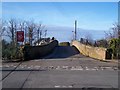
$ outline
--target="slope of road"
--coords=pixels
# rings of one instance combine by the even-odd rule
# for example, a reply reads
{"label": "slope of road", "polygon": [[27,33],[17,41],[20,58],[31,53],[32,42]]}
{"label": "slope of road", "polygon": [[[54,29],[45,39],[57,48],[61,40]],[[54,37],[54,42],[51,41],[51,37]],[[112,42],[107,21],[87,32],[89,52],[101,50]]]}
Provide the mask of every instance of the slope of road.
{"label": "slope of road", "polygon": [[[45,59],[49,59],[53,58],[56,59],[63,58],[67,58],[73,56],[77,54],[81,54],[80,53],[77,49],[76,47],[72,46],[57,46],[52,53],[45,57]],[[83,57],[83,55],[78,55],[81,57]]]}

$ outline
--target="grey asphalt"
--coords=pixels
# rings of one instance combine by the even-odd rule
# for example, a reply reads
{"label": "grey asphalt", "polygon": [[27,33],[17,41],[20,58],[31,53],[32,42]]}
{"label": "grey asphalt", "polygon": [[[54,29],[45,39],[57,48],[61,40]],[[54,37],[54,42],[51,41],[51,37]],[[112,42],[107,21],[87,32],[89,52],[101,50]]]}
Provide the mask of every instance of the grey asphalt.
{"label": "grey asphalt", "polygon": [[117,63],[109,62],[102,62],[102,61],[87,57],[82,55],[77,51],[75,47],[69,47],[71,46],[65,47],[61,47],[59,46],[49,55],[42,59],[26,61],[21,63],[22,62],[14,63],[3,63],[3,73],[2,71],[3,78],[2,83],[3,81],[3,88],[118,88],[118,65]]}
{"label": "grey asphalt", "polygon": [[58,70],[54,71],[54,70],[50,71],[15,71],[10,74],[3,82],[3,87],[8,88],[53,88],[57,87],[61,88],[65,87],[70,88],[68,87],[77,88],[82,88],[86,87],[86,88],[90,87],[99,88],[117,88],[118,86],[118,73],[115,71],[76,71],[78,70],[73,71],[67,70],[69,71]]}

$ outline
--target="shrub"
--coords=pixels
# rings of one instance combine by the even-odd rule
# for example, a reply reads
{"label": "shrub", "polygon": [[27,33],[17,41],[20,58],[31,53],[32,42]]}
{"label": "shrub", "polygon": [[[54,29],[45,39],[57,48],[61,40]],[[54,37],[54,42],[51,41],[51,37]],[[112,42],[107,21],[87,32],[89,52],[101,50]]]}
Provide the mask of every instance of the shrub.
{"label": "shrub", "polygon": [[106,55],[106,59],[112,59],[112,49],[108,48],[106,52],[107,52]]}
{"label": "shrub", "polygon": [[120,58],[120,39],[116,38],[114,38],[110,40],[109,43],[109,48],[113,50],[112,51],[113,57],[111,58],[115,59]]}
{"label": "shrub", "polygon": [[20,49],[19,45],[18,47],[14,47],[10,44],[12,43],[7,43],[7,42],[3,40],[2,43],[2,59],[9,59],[7,60],[14,59],[21,59],[23,56],[22,52],[23,54],[22,49]]}

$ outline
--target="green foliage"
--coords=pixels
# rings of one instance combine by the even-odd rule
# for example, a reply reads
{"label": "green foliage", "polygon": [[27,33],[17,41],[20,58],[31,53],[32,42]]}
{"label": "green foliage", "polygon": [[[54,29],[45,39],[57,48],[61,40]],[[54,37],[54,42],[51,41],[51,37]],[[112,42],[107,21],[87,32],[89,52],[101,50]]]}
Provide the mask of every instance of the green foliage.
{"label": "green foliage", "polygon": [[59,46],[70,46],[70,43],[68,42],[63,42],[59,43]]}
{"label": "green foliage", "polygon": [[115,59],[120,58],[120,39],[118,38],[114,38],[110,40],[109,43],[109,48],[112,49],[113,58]]}
{"label": "green foliage", "polygon": [[8,60],[13,59],[21,59],[22,57],[22,49],[21,51],[19,47],[16,47],[12,46],[12,43],[9,43],[4,40],[2,40],[2,57],[3,61],[5,59],[10,59]]}
{"label": "green foliage", "polygon": [[107,49],[106,53],[107,51],[106,55],[106,59],[112,59],[112,49],[108,48]]}

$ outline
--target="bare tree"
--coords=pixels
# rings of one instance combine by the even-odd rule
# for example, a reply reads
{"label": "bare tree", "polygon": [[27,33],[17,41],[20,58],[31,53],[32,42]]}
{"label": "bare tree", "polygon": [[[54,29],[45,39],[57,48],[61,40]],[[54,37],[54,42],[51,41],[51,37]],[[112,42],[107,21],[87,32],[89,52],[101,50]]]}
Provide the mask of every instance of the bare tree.
{"label": "bare tree", "polygon": [[29,41],[30,45],[32,45],[32,41],[35,39],[33,37],[35,33],[35,28],[36,26],[34,22],[27,22],[27,25],[29,37]]}
{"label": "bare tree", "polygon": [[108,32],[104,31],[106,40],[110,40],[110,39],[115,37],[113,37],[113,33],[109,30]]}
{"label": "bare tree", "polygon": [[[24,40],[26,44],[27,38],[28,36],[28,41],[31,46],[33,42],[33,41],[37,40],[36,41],[42,40],[41,39],[43,35],[46,36],[47,32],[47,30],[44,30],[45,26],[40,23],[39,24],[35,23],[34,22],[33,20],[29,21],[21,21],[17,22],[19,21],[15,19],[11,19],[6,23],[5,28],[4,32],[5,30],[5,36],[9,37],[11,41],[13,46],[16,46],[17,44],[17,38],[16,34],[17,30],[24,31],[25,32],[24,36],[25,34],[25,40]],[[4,29],[2,25],[0,22],[0,27],[3,29]],[[0,36],[1,34],[2,36],[3,30],[0,32]]]}
{"label": "bare tree", "polygon": [[120,25],[117,24],[119,23],[114,23],[112,28],[109,28],[111,29],[107,32],[105,32],[106,39],[109,40],[113,38],[120,38]]}
{"label": "bare tree", "polygon": [[4,36],[5,28],[5,24],[7,22],[1,19],[0,20],[0,37]]}
{"label": "bare tree", "polygon": [[114,25],[113,23],[113,28],[110,29],[112,29],[114,38],[118,38],[119,37],[120,27],[116,22]]}
{"label": "bare tree", "polygon": [[45,26],[40,23],[39,23],[37,27],[37,37],[38,45],[41,40],[43,34],[44,35],[46,36],[47,32],[48,31],[44,30]]}
{"label": "bare tree", "polygon": [[86,44],[92,45],[93,43],[92,35],[89,33],[87,33],[85,37],[86,39]]}
{"label": "bare tree", "polygon": [[7,36],[11,39],[12,43],[12,46],[15,46],[16,41],[16,37],[17,25],[17,21],[15,19],[11,19],[7,22],[7,26],[5,30],[6,32],[5,36]]}

